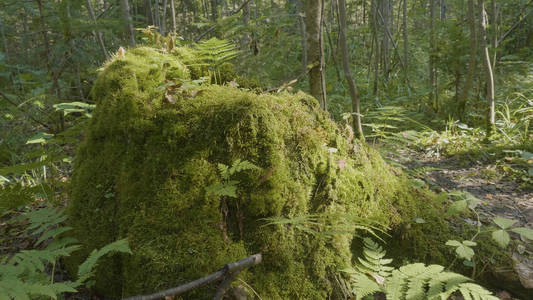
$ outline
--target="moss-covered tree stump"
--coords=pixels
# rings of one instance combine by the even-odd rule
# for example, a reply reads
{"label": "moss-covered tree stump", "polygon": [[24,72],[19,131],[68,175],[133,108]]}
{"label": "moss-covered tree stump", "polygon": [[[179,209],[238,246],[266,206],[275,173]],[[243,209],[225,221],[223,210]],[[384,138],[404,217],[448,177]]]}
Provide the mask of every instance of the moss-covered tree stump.
{"label": "moss-covered tree stump", "polygon": [[[117,57],[105,65],[93,87],[92,96],[98,103],[75,162],[72,197],[68,210],[76,237],[85,247],[68,261],[71,270],[92,250],[120,238],[128,238],[134,255],[115,256],[102,262],[97,272],[96,289],[107,296],[116,297],[148,293],[178,285],[207,275],[225,264],[259,252],[263,253],[263,263],[242,274],[242,279],[265,299],[325,299],[339,297],[340,289],[335,277],[339,268],[352,263],[352,243],[357,232],[349,218],[330,218],[324,222],[342,225],[342,231],[326,239],[289,225],[266,225],[264,218],[281,216],[293,218],[314,214],[351,216],[375,220],[386,226],[404,229],[413,217],[421,216],[441,227],[437,217],[425,216],[439,210],[436,205],[425,200],[373,150],[353,140],[349,130],[340,129],[318,106],[316,100],[303,93],[292,94],[260,95],[228,86],[202,85],[184,93],[182,88],[189,80],[189,70],[173,56],[148,48],[128,50],[124,57]],[[240,172],[236,199],[206,193],[206,188],[219,180],[218,163],[230,165],[238,159],[250,161],[263,169]],[[207,287],[188,294],[185,299],[207,299],[213,296],[213,287]],[[424,229],[411,228],[401,236],[406,239]],[[428,242],[418,257],[432,251]]]}

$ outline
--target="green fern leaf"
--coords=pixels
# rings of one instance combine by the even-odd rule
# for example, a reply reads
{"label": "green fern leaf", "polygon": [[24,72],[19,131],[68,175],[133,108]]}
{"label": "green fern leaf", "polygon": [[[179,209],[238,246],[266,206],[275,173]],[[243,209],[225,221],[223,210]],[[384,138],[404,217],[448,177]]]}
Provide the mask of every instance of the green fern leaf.
{"label": "green fern leaf", "polygon": [[246,160],[242,161],[239,159],[237,159],[229,170],[229,175],[232,175],[242,171],[255,169],[256,170],[260,169],[259,167],[254,164],[247,161]]}
{"label": "green fern leaf", "polygon": [[103,256],[111,252],[132,253],[129,247],[127,240],[123,239],[109,244],[98,250],[94,250],[84,262],[79,266],[78,271],[78,278],[76,283],[80,285],[87,281],[93,274],[95,268],[99,259]]}
{"label": "green fern leaf", "polygon": [[363,274],[358,273],[353,275],[352,274],[352,279],[353,283],[352,288],[357,300],[362,299],[367,296],[375,293],[381,291],[381,287],[373,280]]}

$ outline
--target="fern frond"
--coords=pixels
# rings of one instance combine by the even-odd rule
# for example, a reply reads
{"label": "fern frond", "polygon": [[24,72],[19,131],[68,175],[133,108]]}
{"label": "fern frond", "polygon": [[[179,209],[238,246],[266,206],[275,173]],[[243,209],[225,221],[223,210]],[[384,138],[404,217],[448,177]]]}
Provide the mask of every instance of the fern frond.
{"label": "fern frond", "polygon": [[232,166],[229,170],[229,174],[230,176],[239,172],[247,170],[257,170],[261,169],[261,168],[252,163],[245,160],[242,160],[238,159],[233,162]]}
{"label": "fern frond", "polygon": [[226,62],[228,62],[239,55],[239,52],[236,47],[232,43],[225,40],[221,40],[214,38],[212,38],[206,41],[203,41],[195,45],[197,52],[197,60],[212,66],[217,67]]}
{"label": "fern frond", "polygon": [[132,253],[129,247],[128,243],[126,239],[121,239],[109,244],[98,250],[94,250],[84,262],[79,266],[78,271],[78,278],[76,283],[80,285],[86,282],[93,274],[98,261],[101,257],[111,252],[129,253],[130,254]]}
{"label": "fern frond", "polygon": [[376,282],[365,275],[360,273],[352,275],[352,281],[353,283],[352,288],[357,300],[363,299],[365,297],[381,291],[381,287]]}
{"label": "fern frond", "polygon": [[[367,238],[364,242],[363,258],[359,258],[361,265],[356,270],[350,269],[343,270],[351,275],[351,280],[352,288],[358,299],[382,290],[386,295],[387,299],[402,300],[422,300],[426,299],[435,300],[439,299],[444,300],[450,298],[453,294],[458,292],[462,294],[465,300],[498,300],[491,292],[476,284],[472,283],[470,278],[456,273],[444,271],[444,267],[439,265],[431,265],[427,266],[421,263],[408,264],[401,267],[390,272],[392,268],[385,266],[392,261],[384,258],[386,251],[378,244]],[[367,274],[373,276],[373,281]],[[386,274],[386,276],[380,277],[381,274]],[[383,280],[385,285],[380,286]]]}
{"label": "fern frond", "polygon": [[380,245],[369,238],[366,238],[362,240],[364,243],[363,258],[358,258],[360,263],[358,267],[359,271],[363,273],[373,274],[377,274],[383,277],[389,277],[393,268],[387,265],[391,263],[393,259],[385,259],[386,252]]}

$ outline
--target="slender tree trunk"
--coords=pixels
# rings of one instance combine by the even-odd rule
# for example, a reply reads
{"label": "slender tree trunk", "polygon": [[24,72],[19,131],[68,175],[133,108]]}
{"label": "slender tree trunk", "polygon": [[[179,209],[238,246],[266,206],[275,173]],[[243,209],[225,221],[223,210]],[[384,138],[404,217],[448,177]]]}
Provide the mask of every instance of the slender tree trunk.
{"label": "slender tree trunk", "polygon": [[7,38],[6,38],[4,26],[0,16],[0,35],[1,35],[4,52],[5,58],[7,63],[8,61],[8,64],[10,60],[9,55],[8,47],[7,42]]}
{"label": "slender tree trunk", "polygon": [[492,29],[493,27],[492,34],[492,39],[491,37],[493,50],[492,68],[493,74],[495,71],[497,56],[497,49],[498,45],[497,43],[498,39],[497,34],[498,36],[498,29],[497,16],[498,14],[497,9],[496,0],[492,0],[491,3],[491,11],[493,19],[493,24]]}
{"label": "slender tree trunk", "polygon": [[162,13],[161,26],[161,30],[160,28],[161,35],[165,36],[166,34],[166,20],[167,4],[167,0],[163,0],[163,8]]}
{"label": "slender tree trunk", "polygon": [[430,95],[430,104],[431,102],[436,112],[439,110],[437,98],[436,84],[435,63],[435,31],[434,27],[435,7],[435,0],[429,0],[429,7],[430,29],[429,52],[429,62],[428,67],[430,92],[429,97]]}
{"label": "slender tree trunk", "polygon": [[381,37],[381,46],[380,48],[383,77],[388,78],[390,70],[389,57],[390,59],[389,50],[389,38],[386,33],[389,32],[390,24],[390,5],[389,0],[379,0],[379,4],[377,9],[378,19],[381,23],[380,28],[382,32]]}
{"label": "slender tree trunk", "polygon": [[40,20],[41,29],[43,37],[43,42],[45,47],[45,51],[44,58],[46,63],[47,69],[50,74],[51,71],[50,59],[51,51],[49,43],[48,32],[46,28],[45,18],[43,13],[42,0],[36,0],[38,4]]}
{"label": "slender tree trunk", "polygon": [[440,0],[440,18],[441,20],[445,20],[446,19],[446,15],[447,9],[446,0]]}
{"label": "slender tree trunk", "polygon": [[211,17],[212,21],[216,21],[218,17],[218,5],[217,0],[212,0],[210,1],[211,5]]}
{"label": "slender tree trunk", "polygon": [[468,22],[470,34],[470,51],[469,64],[464,87],[459,95],[458,104],[458,109],[459,117],[463,117],[465,112],[467,99],[471,90],[474,76],[476,68],[477,45],[476,44],[476,26],[474,0],[468,0]]}
{"label": "slender tree trunk", "polygon": [[242,37],[241,43],[241,47],[243,50],[249,47],[250,37],[248,31],[248,27],[250,19],[250,7],[249,3],[246,3],[243,9],[243,15],[242,13],[243,19],[243,24],[245,28],[245,30]]}
{"label": "slender tree trunk", "polygon": [[487,82],[487,101],[489,106],[487,120],[488,125],[487,130],[487,136],[491,135],[495,122],[495,113],[494,80],[491,61],[489,52],[488,47],[486,30],[487,24],[487,16],[485,10],[485,4],[484,0],[479,0],[479,7],[480,29],[482,47],[486,70]]}
{"label": "slender tree trunk", "polygon": [[324,0],[304,0],[303,2],[305,11],[308,49],[307,54],[308,59],[312,66],[309,72],[309,78],[310,92],[319,102],[322,109],[327,110],[327,105],[325,85],[325,73],[324,52],[323,29],[324,4]]}
{"label": "slender tree trunk", "polygon": [[152,8],[152,0],[145,0],[144,2],[145,14],[147,25],[154,25],[153,15]]}
{"label": "slender tree trunk", "polygon": [[378,20],[379,4],[372,0],[371,5],[371,26],[372,30],[373,42],[375,52],[374,59],[374,67],[373,92],[374,97],[377,95],[379,78],[378,74],[379,70],[379,63],[381,55],[381,49],[379,41],[378,30]]}
{"label": "slender tree trunk", "polygon": [[[102,51],[106,60],[110,57],[104,43],[103,36],[102,32],[93,30],[93,34],[97,40]],[[94,25],[97,25],[97,21],[94,12],[92,5],[90,0],[86,0],[86,4],[89,15],[93,21]]]}
{"label": "slender tree trunk", "polygon": [[329,52],[333,61],[333,65],[335,69],[338,80],[341,81],[341,77],[340,72],[336,58],[336,52],[332,42],[331,35],[331,33],[327,26],[325,22],[324,23],[324,28],[328,39],[328,43],[330,48],[330,51]]}
{"label": "slender tree trunk", "polygon": [[307,56],[308,49],[307,48],[306,25],[304,15],[305,14],[302,7],[302,0],[296,0],[297,11],[298,13],[298,17],[302,39],[301,38],[302,56],[302,71],[304,74],[307,70],[308,59]]}
{"label": "slender tree trunk", "polygon": [[408,65],[409,67],[408,60],[408,40],[407,19],[407,0],[403,0],[402,13],[403,17],[402,15],[403,39],[403,52],[404,66],[404,73],[406,84],[408,81]]}
{"label": "slender tree trunk", "polygon": [[344,73],[349,86],[350,94],[352,101],[353,127],[356,133],[357,137],[363,139],[363,133],[361,121],[360,107],[360,103],[358,90],[350,68],[348,49],[346,39],[346,7],[345,0],[338,0],[339,8],[339,39],[342,55]]}
{"label": "slender tree trunk", "polygon": [[126,25],[125,30],[126,35],[129,39],[130,46],[134,47],[136,44],[135,39],[135,35],[131,17],[130,13],[129,4],[128,0],[120,0],[121,15]]}
{"label": "slender tree trunk", "polygon": [[175,5],[174,0],[170,0],[171,12],[172,30],[173,34],[176,34],[177,30],[176,19]]}
{"label": "slender tree trunk", "polygon": [[366,20],[367,8],[367,1],[365,0],[362,1],[363,10],[362,15],[363,13],[363,25],[366,24]]}
{"label": "slender tree trunk", "polygon": [[160,31],[161,27],[161,23],[160,6],[160,0],[156,0],[155,3],[154,11],[154,15],[155,27],[156,25],[159,29]]}

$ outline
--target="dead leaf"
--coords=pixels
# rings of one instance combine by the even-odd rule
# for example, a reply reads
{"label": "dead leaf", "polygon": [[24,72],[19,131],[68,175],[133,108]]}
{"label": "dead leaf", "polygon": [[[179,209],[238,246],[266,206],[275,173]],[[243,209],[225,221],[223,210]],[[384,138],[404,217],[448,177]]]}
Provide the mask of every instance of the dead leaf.
{"label": "dead leaf", "polygon": [[176,103],[176,99],[170,94],[166,90],[164,98],[167,102],[171,104],[175,104]]}
{"label": "dead leaf", "polygon": [[344,167],[345,169],[347,162],[346,164],[346,160],[342,159],[343,160],[338,160],[337,162],[339,169],[344,170]]}

